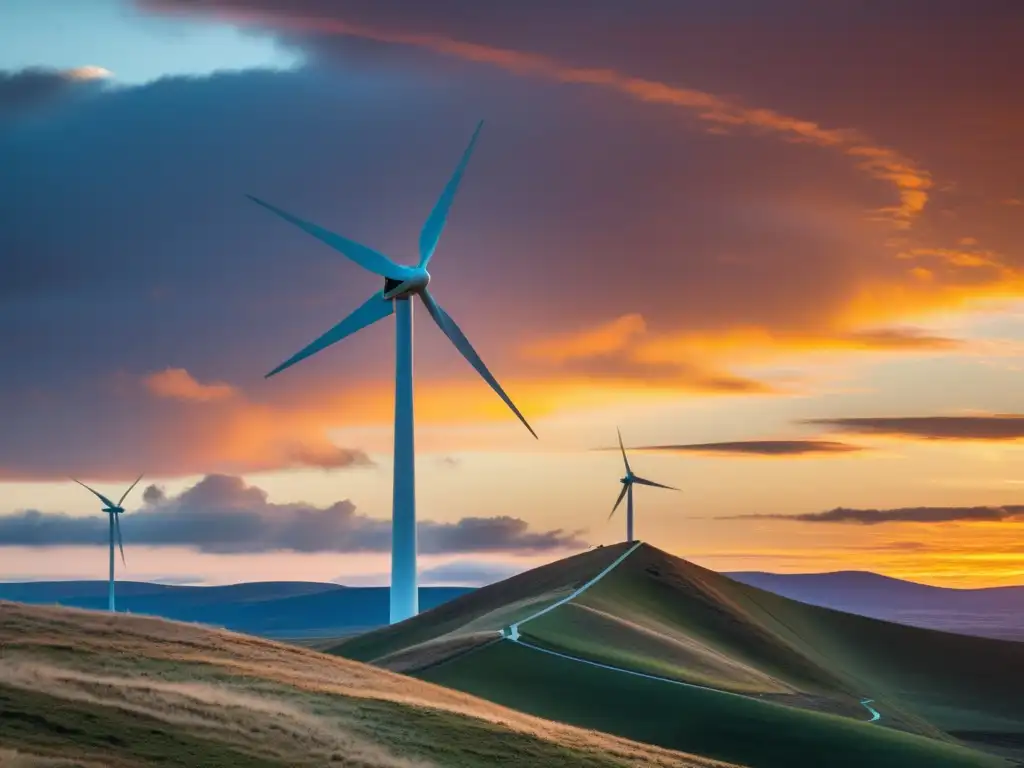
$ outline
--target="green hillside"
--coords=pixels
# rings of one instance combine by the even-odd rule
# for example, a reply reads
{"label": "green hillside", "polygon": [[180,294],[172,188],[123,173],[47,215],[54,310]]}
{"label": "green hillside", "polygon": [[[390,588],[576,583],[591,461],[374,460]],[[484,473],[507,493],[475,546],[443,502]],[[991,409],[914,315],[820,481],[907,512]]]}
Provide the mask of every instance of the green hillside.
{"label": "green hillside", "polygon": [[[1024,739],[1024,644],[947,634],[863,618],[802,604],[749,587],[643,544],[579,596],[517,626],[519,643],[494,633],[568,596],[629,549],[621,544],[556,563],[466,596],[403,624],[341,643],[333,652],[370,660],[528,712],[656,744],[755,766],[928,766],[1008,765],[995,754],[1014,755]],[[873,724],[862,700],[872,699],[882,719]],[[591,662],[669,680],[651,679],[586,663]],[[559,590],[530,590],[561,582]],[[516,609],[529,603],[538,606],[531,612]]]}

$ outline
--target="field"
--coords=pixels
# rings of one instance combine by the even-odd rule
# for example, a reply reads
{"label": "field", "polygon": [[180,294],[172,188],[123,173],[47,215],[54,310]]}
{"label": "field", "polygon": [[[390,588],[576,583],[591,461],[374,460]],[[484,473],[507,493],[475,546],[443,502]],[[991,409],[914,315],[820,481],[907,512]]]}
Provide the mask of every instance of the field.
{"label": "field", "polygon": [[513,766],[608,768],[659,766],[667,768],[711,768],[719,763],[535,718],[458,692],[355,662],[257,638],[157,619],[0,602],[0,764],[6,768],[54,767],[275,768],[328,765],[364,768],[427,768]]}
{"label": "field", "polygon": [[[1024,743],[1024,644],[963,636],[892,624],[802,604],[733,581],[644,545],[627,556],[620,565],[572,600],[518,626],[519,642],[501,639],[500,630],[568,596],[627,550],[620,544],[555,563],[457,599],[411,621],[340,643],[333,652],[393,668],[540,716],[759,768],[810,766],[890,766],[894,768],[1007,765]],[[872,699],[882,719],[872,723],[864,699]]]}

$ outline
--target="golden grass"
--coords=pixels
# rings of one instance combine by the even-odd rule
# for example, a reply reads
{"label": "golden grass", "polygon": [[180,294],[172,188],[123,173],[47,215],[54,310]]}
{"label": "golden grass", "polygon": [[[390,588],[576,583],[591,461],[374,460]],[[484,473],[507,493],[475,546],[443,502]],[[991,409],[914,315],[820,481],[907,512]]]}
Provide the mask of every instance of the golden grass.
{"label": "golden grass", "polygon": [[[444,728],[482,726],[514,756],[519,748],[526,755],[556,747],[569,757],[560,765],[702,767],[724,764],[530,716],[448,689],[315,651],[219,630],[149,618],[0,602],[0,686],[30,694],[155,721],[189,736],[218,743],[269,762],[263,764],[358,766],[362,768],[422,768],[453,765],[488,765],[459,757],[457,762],[434,762],[418,728],[428,727],[417,713],[430,712],[445,714]],[[45,762],[53,757],[34,749],[38,756],[2,752],[1,766],[64,766],[76,763]],[[406,731],[389,721],[409,715]],[[523,766],[548,764],[524,757]],[[451,731],[453,745],[459,734]]]}

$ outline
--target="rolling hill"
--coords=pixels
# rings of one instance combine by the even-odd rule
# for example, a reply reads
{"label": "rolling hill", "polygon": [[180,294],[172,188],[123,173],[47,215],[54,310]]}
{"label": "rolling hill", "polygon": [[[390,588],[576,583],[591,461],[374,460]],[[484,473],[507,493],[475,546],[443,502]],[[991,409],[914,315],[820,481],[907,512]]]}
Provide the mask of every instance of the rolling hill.
{"label": "rolling hill", "polygon": [[536,718],[465,694],[358,663],[262,639],[158,619],[0,602],[0,765],[24,768],[290,768],[336,766],[350,768],[490,768],[494,766],[560,768],[729,768],[720,763]]}
{"label": "rolling hill", "polygon": [[[388,587],[352,588],[330,583],[304,582],[258,582],[221,586],[184,586],[131,582],[117,582],[117,610],[183,621],[196,622],[267,637],[294,639],[343,636],[387,624],[389,617]],[[0,599],[36,604],[54,604],[96,610],[105,609],[107,604],[107,582],[103,581],[0,583]],[[421,607],[426,610],[470,591],[465,587],[422,587],[420,591]]]}
{"label": "rolling hill", "polygon": [[593,550],[469,593],[401,624],[353,637],[332,648],[333,652],[445,685],[533,714],[658,745],[761,768],[812,766],[928,767],[1009,765],[1024,745],[1024,644],[958,635],[894,624],[800,603],[735,581],[649,547],[622,544]]}
{"label": "rolling hill", "polygon": [[1024,640],[1024,587],[1017,586],[970,589],[936,587],[861,571],[844,571],[828,573],[794,574],[777,574],[761,572],[742,572],[725,574],[734,580],[810,604],[911,625],[967,634],[1006,639]]}

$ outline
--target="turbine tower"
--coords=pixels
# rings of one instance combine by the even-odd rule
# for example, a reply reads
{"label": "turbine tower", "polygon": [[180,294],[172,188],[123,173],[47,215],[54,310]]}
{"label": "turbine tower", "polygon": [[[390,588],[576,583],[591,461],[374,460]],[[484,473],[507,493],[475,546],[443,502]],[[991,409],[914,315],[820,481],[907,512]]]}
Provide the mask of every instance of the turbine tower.
{"label": "turbine tower", "polygon": [[631,543],[634,541],[634,520],[633,485],[637,484],[679,491],[680,489],[658,483],[639,477],[632,472],[624,447],[620,431],[617,428],[620,448],[624,462],[626,474],[620,481],[623,487],[611,512],[608,519],[611,519],[625,496],[627,500],[627,541]]}
{"label": "turbine tower", "polygon": [[142,478],[141,474],[125,492],[116,504],[99,492],[78,480],[74,478],[70,478],[91,492],[103,502],[104,506],[103,511],[109,515],[109,572],[108,595],[108,611],[115,612],[115,539],[121,554],[123,564],[126,564],[120,527],[119,517],[124,511],[122,504],[127,496]]}
{"label": "turbine tower", "polygon": [[457,324],[437,302],[428,288],[431,277],[427,269],[445,225],[449,211],[483,124],[482,120],[477,126],[461,159],[422,228],[419,239],[419,261],[415,267],[398,264],[383,254],[290,214],[251,195],[250,199],[320,240],[360,266],[384,279],[384,286],[346,318],[266,375],[270,377],[337,342],[392,314],[396,315],[396,363],[391,587],[390,592],[390,620],[392,625],[418,614],[417,555],[415,493],[413,392],[413,297],[419,297],[432,319],[458,350],[536,438],[536,434],[483,362]]}

